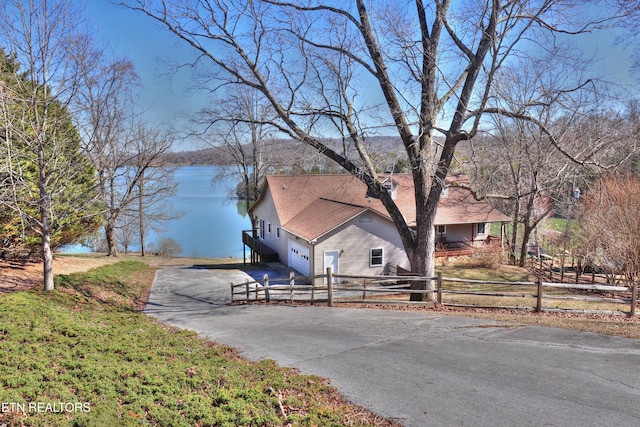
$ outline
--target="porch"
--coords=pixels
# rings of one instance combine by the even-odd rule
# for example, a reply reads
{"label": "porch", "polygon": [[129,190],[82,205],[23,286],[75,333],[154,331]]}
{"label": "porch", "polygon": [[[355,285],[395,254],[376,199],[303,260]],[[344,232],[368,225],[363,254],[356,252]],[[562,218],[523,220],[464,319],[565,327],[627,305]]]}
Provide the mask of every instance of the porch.
{"label": "porch", "polygon": [[258,238],[254,236],[254,230],[242,230],[243,252],[243,262],[246,266],[246,248],[250,248],[250,265],[257,265],[261,263],[274,262],[279,262],[279,256],[276,251],[275,251],[261,242],[260,242]]}
{"label": "porch", "polygon": [[502,244],[502,237],[489,235],[486,239],[473,242],[469,240],[453,241],[450,242],[443,239],[436,243],[435,252],[435,258],[444,257],[471,256],[475,250],[491,248],[500,248]]}

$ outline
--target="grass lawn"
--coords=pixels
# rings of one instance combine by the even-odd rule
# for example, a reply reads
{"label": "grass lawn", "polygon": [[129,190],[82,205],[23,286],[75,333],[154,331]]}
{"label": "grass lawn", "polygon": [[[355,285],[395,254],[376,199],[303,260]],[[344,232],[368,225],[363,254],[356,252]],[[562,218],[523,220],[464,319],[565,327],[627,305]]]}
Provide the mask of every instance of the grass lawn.
{"label": "grass lawn", "polygon": [[293,370],[281,368],[271,361],[252,363],[241,359],[232,349],[198,338],[195,333],[161,325],[141,312],[155,269],[140,261],[124,261],[84,272],[56,276],[56,290],[48,293],[32,290],[0,294],[0,426],[130,426],[147,425],[170,426],[236,426],[243,425],[270,426],[295,425],[387,425],[391,423],[347,402],[322,378],[300,374]]}

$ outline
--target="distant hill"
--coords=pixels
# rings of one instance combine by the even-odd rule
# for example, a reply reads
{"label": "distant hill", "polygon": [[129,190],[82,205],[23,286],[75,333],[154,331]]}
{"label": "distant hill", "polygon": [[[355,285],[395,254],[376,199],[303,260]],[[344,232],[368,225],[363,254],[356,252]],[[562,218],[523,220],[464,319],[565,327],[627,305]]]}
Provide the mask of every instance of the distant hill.
{"label": "distant hill", "polygon": [[[221,147],[213,147],[197,150],[165,153],[163,160],[171,164],[178,165],[213,165],[220,166],[234,164],[233,159],[231,155]],[[294,140],[282,139],[277,139],[269,143],[271,150],[279,153],[281,157],[291,164],[308,157],[308,149],[304,150],[300,142]],[[382,154],[402,151],[402,144],[400,138],[392,136],[387,137],[381,136],[367,138],[367,143],[371,152]],[[342,141],[337,139],[326,139],[322,142],[329,147],[339,152],[342,152]],[[252,151],[248,149],[247,152]]]}
{"label": "distant hill", "polygon": [[168,163],[176,165],[228,165],[233,163],[231,157],[226,153],[218,148],[207,148],[198,150],[165,153],[163,156],[163,160]]}

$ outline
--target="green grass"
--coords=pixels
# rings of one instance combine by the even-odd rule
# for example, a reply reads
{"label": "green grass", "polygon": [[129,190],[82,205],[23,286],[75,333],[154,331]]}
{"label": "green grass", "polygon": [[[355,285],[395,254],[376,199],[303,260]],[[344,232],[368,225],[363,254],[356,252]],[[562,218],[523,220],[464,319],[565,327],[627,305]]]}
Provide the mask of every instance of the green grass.
{"label": "green grass", "polygon": [[[565,233],[567,225],[567,221],[565,218],[554,217],[550,218],[547,218],[545,223],[550,230],[556,231],[560,233]],[[579,231],[579,222],[575,219],[569,219],[569,232],[573,234]]]}
{"label": "green grass", "polygon": [[[160,325],[140,312],[141,302],[155,271],[142,262],[126,261],[90,271],[56,278],[56,290],[48,293],[41,291],[17,292],[0,296],[0,399],[4,406],[0,412],[0,425],[68,426],[130,426],[147,425],[170,426],[226,426],[321,425],[368,424],[372,418],[354,422],[354,414],[362,411],[349,407],[323,379],[280,368],[272,360],[251,363],[239,358],[233,350],[198,338],[195,333]],[[11,404],[24,406],[26,413],[11,409]]]}

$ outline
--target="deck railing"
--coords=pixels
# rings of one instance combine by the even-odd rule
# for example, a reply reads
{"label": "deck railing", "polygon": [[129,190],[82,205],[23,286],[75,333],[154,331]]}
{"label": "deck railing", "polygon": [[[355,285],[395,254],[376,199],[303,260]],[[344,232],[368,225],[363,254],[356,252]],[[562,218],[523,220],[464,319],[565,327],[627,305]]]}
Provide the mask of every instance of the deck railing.
{"label": "deck railing", "polygon": [[[278,261],[278,256],[276,252],[252,236],[254,230],[242,230],[242,244],[250,248],[250,261],[251,265],[256,265],[261,262],[265,262]],[[246,264],[246,255],[243,255],[244,264]]]}

